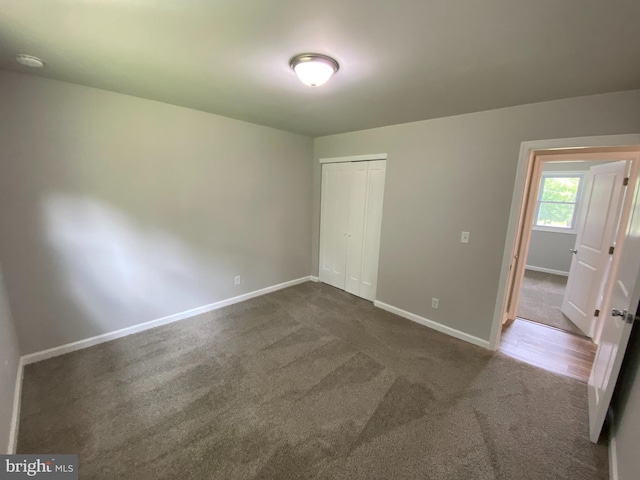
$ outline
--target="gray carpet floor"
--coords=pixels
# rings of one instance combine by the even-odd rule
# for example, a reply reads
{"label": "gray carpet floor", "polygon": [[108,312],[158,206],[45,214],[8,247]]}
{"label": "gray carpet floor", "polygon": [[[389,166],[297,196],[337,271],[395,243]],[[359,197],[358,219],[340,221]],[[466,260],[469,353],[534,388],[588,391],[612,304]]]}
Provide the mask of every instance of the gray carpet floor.
{"label": "gray carpet floor", "polygon": [[529,320],[583,336],[584,334],[570,319],[561,312],[561,307],[567,283],[567,277],[529,270],[525,270],[518,306],[517,316]]}
{"label": "gray carpet floor", "polygon": [[309,282],[206,314],[25,367],[18,449],[20,453],[79,453],[81,479],[390,479],[608,479],[607,443],[593,445],[588,441],[587,386],[455,339],[373,307],[371,303],[331,287]]}

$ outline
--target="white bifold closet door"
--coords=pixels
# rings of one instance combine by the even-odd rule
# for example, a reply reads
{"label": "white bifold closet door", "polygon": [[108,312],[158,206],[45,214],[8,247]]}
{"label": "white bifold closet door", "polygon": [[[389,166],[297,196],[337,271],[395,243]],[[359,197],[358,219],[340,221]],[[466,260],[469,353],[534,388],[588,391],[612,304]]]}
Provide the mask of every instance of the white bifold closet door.
{"label": "white bifold closet door", "polygon": [[334,163],[323,164],[322,171],[320,261],[320,280],[341,289],[369,300],[375,300],[377,280],[380,235],[386,160]]}

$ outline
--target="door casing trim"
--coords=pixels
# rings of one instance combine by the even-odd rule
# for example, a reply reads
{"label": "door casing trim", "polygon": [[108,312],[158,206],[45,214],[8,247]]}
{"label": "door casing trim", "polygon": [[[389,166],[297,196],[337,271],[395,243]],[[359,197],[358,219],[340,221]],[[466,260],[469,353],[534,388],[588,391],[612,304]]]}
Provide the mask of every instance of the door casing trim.
{"label": "door casing trim", "polygon": [[[640,144],[640,134],[626,134],[622,135],[612,135],[529,141],[522,142],[521,144],[509,218],[497,295],[489,343],[489,348],[496,351],[499,345],[504,315],[506,310],[509,290],[510,267],[516,247],[516,242],[521,226],[521,216],[529,191],[528,186],[532,183],[534,170],[533,159],[537,156],[550,155],[546,158],[547,162],[562,153],[562,160],[583,159],[585,153],[604,153],[638,151]],[[523,270],[527,259],[519,263]],[[516,272],[513,277],[518,277]]]}

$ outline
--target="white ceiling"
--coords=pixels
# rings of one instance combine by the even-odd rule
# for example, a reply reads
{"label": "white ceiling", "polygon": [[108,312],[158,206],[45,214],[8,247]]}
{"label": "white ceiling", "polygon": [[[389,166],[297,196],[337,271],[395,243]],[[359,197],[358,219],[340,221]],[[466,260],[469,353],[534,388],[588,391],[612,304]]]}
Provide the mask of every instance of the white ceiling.
{"label": "white ceiling", "polygon": [[[314,136],[560,98],[640,88],[640,0],[142,0],[0,0],[0,69],[21,71],[188,107]],[[288,66],[289,58],[301,52],[320,52],[337,58],[342,68],[327,84],[314,90],[300,83]],[[35,54],[46,62],[45,68],[35,72],[15,63],[15,53]]]}

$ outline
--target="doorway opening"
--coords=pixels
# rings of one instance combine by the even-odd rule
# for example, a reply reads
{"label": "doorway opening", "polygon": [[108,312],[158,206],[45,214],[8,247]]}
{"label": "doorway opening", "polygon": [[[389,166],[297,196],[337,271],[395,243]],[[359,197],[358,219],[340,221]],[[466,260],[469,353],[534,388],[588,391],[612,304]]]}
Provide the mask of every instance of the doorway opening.
{"label": "doorway opening", "polygon": [[587,382],[597,350],[604,316],[599,315],[608,300],[614,268],[615,251],[624,238],[622,230],[628,216],[629,177],[637,175],[638,149],[622,147],[531,149],[526,168],[526,173],[505,294],[495,346],[505,354],[545,369]]}
{"label": "doorway opening", "polygon": [[516,317],[578,335],[589,337],[571,318],[572,312],[563,312],[563,302],[566,293],[572,259],[576,248],[577,233],[581,231],[588,211],[588,203],[593,183],[593,169],[602,162],[573,161],[563,162],[547,161],[542,164],[542,171],[537,193],[532,228],[516,312]]}

